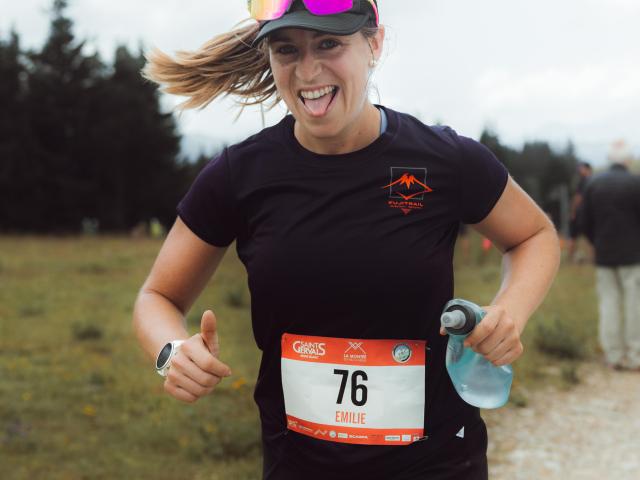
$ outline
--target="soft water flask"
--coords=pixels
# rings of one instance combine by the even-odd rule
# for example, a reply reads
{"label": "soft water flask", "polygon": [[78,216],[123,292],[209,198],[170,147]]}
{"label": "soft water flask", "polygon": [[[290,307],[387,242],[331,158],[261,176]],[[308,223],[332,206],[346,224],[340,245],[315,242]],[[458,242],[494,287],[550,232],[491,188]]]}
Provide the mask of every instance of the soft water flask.
{"label": "soft water flask", "polygon": [[474,406],[486,409],[502,407],[508,400],[513,376],[511,365],[495,366],[481,355],[462,345],[465,339],[486,314],[477,304],[461,299],[453,299],[446,304],[441,317],[441,323],[449,335],[446,356],[446,367],[456,391],[465,402]]}

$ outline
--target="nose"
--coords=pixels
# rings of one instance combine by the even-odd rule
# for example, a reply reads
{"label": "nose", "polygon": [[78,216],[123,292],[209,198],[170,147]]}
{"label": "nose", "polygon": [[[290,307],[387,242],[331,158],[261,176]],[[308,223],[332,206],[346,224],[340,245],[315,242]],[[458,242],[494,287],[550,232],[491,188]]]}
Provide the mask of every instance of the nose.
{"label": "nose", "polygon": [[322,68],[321,62],[308,48],[307,50],[302,51],[300,55],[295,69],[296,75],[302,83],[313,83],[313,79],[321,72]]}

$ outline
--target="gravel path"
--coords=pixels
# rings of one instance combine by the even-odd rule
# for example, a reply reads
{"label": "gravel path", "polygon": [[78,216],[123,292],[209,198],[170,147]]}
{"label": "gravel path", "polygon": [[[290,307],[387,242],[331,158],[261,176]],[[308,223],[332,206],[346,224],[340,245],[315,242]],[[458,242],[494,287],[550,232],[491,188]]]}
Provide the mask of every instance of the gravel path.
{"label": "gravel path", "polygon": [[640,372],[612,372],[600,364],[588,363],[580,366],[578,373],[581,383],[567,391],[546,388],[527,395],[527,406],[523,408],[508,407],[493,411],[484,411],[483,416],[488,426],[489,436],[490,480],[591,480],[640,480]]}

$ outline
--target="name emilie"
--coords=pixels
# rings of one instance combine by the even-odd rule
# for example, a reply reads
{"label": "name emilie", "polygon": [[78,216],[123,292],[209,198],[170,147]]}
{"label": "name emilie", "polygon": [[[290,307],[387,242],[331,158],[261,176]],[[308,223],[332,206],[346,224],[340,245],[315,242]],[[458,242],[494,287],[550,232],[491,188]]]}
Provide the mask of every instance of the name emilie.
{"label": "name emilie", "polygon": [[335,418],[336,423],[342,423],[359,424],[364,425],[366,421],[366,412],[339,411],[336,411]]}

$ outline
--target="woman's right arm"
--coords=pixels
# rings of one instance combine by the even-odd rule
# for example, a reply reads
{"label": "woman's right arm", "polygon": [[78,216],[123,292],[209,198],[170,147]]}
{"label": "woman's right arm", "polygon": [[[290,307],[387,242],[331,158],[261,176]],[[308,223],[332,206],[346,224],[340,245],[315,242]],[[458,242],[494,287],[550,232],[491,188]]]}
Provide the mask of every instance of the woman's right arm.
{"label": "woman's right arm", "polygon": [[136,300],[133,315],[133,327],[139,342],[149,358],[154,361],[164,345],[173,340],[185,340],[178,353],[173,359],[169,373],[165,380],[165,391],[181,401],[191,403],[212,391],[222,378],[231,374],[229,367],[218,359],[219,349],[215,315],[208,309],[202,316],[200,333],[190,337],[186,329],[185,316],[219,265],[226,251],[226,247],[216,247],[205,242],[197,236],[177,217]]}

